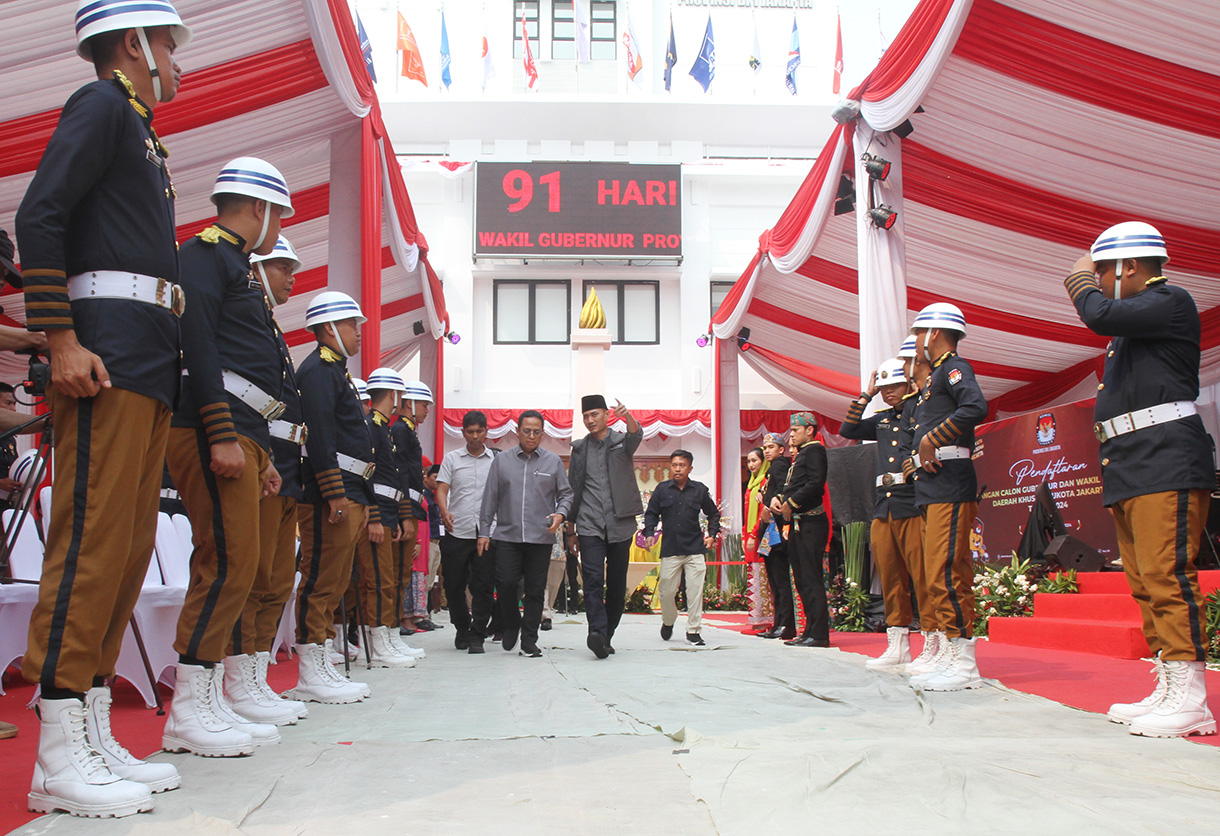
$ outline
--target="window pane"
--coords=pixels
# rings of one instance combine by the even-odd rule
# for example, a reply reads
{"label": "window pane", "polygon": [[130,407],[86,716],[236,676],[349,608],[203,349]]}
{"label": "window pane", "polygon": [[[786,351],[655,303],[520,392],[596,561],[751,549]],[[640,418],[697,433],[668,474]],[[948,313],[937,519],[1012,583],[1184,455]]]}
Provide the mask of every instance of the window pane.
{"label": "window pane", "polygon": [[615,3],[604,0],[593,0],[591,3],[591,17],[593,20],[604,19],[614,20],[615,16]]}
{"label": "window pane", "polygon": [[613,20],[607,21],[595,21],[591,21],[590,28],[591,38],[595,40],[610,41],[615,41],[615,25]]}
{"label": "window pane", "polygon": [[527,342],[529,338],[529,308],[528,304],[529,292],[529,284],[497,284],[495,290],[496,314],[496,342]]}
{"label": "window pane", "polygon": [[592,60],[613,60],[616,58],[615,43],[612,39],[612,41],[592,41],[590,54]]}
{"label": "window pane", "polygon": [[566,21],[560,20],[556,20],[553,27],[553,39],[570,40],[574,39],[575,24],[570,20]]}
{"label": "window pane", "polygon": [[713,316],[718,309],[734,283],[728,282],[711,282],[711,311]]}
{"label": "window pane", "polygon": [[534,317],[535,321],[535,343],[566,343],[569,337],[568,304],[568,289],[566,284],[538,284],[536,288]]}
{"label": "window pane", "polygon": [[571,21],[574,15],[572,0],[554,0],[553,7],[553,17],[556,22],[564,20]]}
{"label": "window pane", "polygon": [[552,45],[552,57],[555,59],[575,59],[575,45],[573,41],[554,41]]}
{"label": "window pane", "polygon": [[623,341],[630,343],[651,343],[657,340],[656,326],[657,308],[657,289],[656,285],[628,284],[623,287],[624,299],[624,318]]}

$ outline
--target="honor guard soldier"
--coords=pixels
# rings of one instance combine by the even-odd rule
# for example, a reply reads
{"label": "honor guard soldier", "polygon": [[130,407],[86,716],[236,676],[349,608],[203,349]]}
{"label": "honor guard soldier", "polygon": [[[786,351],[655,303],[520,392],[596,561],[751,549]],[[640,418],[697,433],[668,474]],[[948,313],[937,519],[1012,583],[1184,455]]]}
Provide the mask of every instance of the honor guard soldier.
{"label": "honor guard soldier", "polygon": [[[225,691],[230,704],[239,715],[258,722],[285,726],[309,715],[304,703],[285,699],[268,686],[267,674],[281,616],[293,589],[296,571],[296,508],[302,497],[301,470],[301,448],[306,436],[293,362],[279,325],[272,318],[271,322],[279,349],[283,380],[279,398],[285,406],[280,416],[268,422],[272,459],[281,481],[278,494],[263,496],[259,503],[259,534],[258,567],[250,594],[233,629],[229,654],[225,660]],[[251,255],[250,259],[270,310],[288,301],[301,262],[290,242],[282,234],[268,255]]]}
{"label": "honor guard soldier", "polygon": [[822,560],[829,538],[829,524],[823,503],[827,476],[827,456],[824,446],[815,439],[818,427],[816,417],[808,411],[790,415],[790,442],[798,449],[786,476],[786,485],[771,501],[771,511],[792,524],[789,542],[789,558],[796,588],[804,610],[806,622],[802,635],[784,644],[805,647],[829,647],[829,614],[824,581]]}
{"label": "honor guard soldier", "polygon": [[372,480],[374,502],[369,509],[369,521],[366,531],[359,539],[356,558],[363,617],[369,639],[369,660],[373,667],[407,668],[415,666],[414,657],[392,640],[398,638],[400,591],[398,576],[395,570],[395,547],[401,539],[404,525],[400,516],[400,508],[409,514],[410,510],[403,501],[406,497],[398,467],[398,455],[391,434],[390,417],[397,412],[399,398],[408,390],[401,376],[393,369],[382,367],[371,372],[367,380],[368,393],[371,399],[367,425],[373,443],[375,468]]}
{"label": "honor guard soldier", "polygon": [[1196,305],[1187,290],[1168,284],[1161,271],[1169,258],[1163,238],[1155,228],[1143,222],[1125,222],[1104,231],[1064,283],[1083,323],[1097,334],[1111,337],[1095,404],[1096,434],[1100,442],[1103,503],[1112,510],[1123,569],[1142,616],[1144,637],[1155,656],[1157,681],[1153,694],[1136,703],[1112,705],[1107,716],[1114,722],[1130,724],[1132,734],[1161,737],[1215,734],[1217,725],[1208,707],[1204,671],[1208,638],[1204,624],[1205,602],[1198,583],[1196,561],[1215,479],[1212,446],[1194,402],[1198,396],[1201,324]]}
{"label": "honor guard soldier", "polygon": [[[426,591],[417,590],[413,567],[419,542],[418,526],[427,524],[427,514],[422,504],[423,478],[423,459],[422,446],[418,436],[418,428],[427,418],[434,400],[430,388],[420,380],[405,382],[406,390],[400,401],[398,412],[399,420],[392,425],[391,432],[395,444],[399,472],[403,482],[404,499],[403,512],[403,535],[398,544],[398,614],[406,624],[405,610],[413,612],[407,629],[413,629],[417,613],[416,603],[422,598],[425,602],[422,617],[426,617]],[[423,655],[423,650],[412,647],[400,639],[402,648]]]}
{"label": "honor guard soldier", "polygon": [[921,310],[910,329],[916,340],[916,353],[929,362],[931,371],[915,406],[914,455],[904,463],[904,473],[915,482],[915,504],[922,512],[924,523],[923,553],[929,603],[936,621],[925,628],[936,631],[937,654],[928,673],[914,675],[911,681],[927,690],[958,690],[982,686],[975,659],[973,570],[969,536],[977,511],[978,487],[972,458],[975,426],[987,417],[987,405],[970,365],[956,354],[957,343],[965,337],[965,318],[956,306],[937,302]]}
{"label": "honor guard soldier", "polygon": [[[881,581],[887,624],[887,648],[881,656],[865,663],[869,669],[899,668],[910,662],[909,627],[912,620],[911,591],[913,582],[921,601],[925,598],[922,587],[922,520],[915,503],[914,486],[907,481],[901,464],[912,455],[913,443],[912,428],[903,425],[902,414],[910,386],[901,357],[885,361],[871,376],[867,389],[851,404],[839,433],[846,438],[876,441],[877,464],[875,509],[870,534],[870,543]],[[865,419],[862,413],[879,391],[886,406]]]}
{"label": "honor guard soldier", "polygon": [[283,367],[277,338],[260,282],[253,280],[249,254],[268,255],[277,242],[281,219],[293,214],[287,183],[278,170],[263,160],[243,156],[224,165],[216,179],[210,200],[217,206],[217,221],[182,245],[179,252],[183,285],[191,302],[182,318],[183,385],[181,402],[173,417],[167,451],[168,466],[192,524],[191,574],[173,646],[179,655],[174,696],[163,736],[163,748],[211,757],[250,754],[256,746],[280,741],[274,724],[257,723],[234,712],[223,694],[226,652],[235,626],[249,597],[260,562],[259,499],[278,492],[280,477],[271,461],[268,421],[282,414]]}
{"label": "honor guard soldier", "polygon": [[21,244],[27,328],[47,332],[53,379],[46,398],[55,424],[54,497],[38,600],[32,616],[22,673],[39,685],[40,742],[28,803],[32,812],[66,811],[74,815],[116,817],[153,809],[150,793],[176,788],[181,781],[173,765],[138,762],[110,733],[110,678],[153,551],[161,470],[179,375],[178,315],[183,311],[175,239],[174,191],[164,148],[152,126],[153,109],[176,95],[181,75],[173,55],[192,35],[167,0],[133,4],[116,0],[79,0],[76,15],[77,53],[94,64],[98,79],[70,96],[18,211],[15,232]]}
{"label": "honor guard soldier", "polygon": [[344,363],[360,350],[360,324],[366,321],[356,301],[344,293],[328,291],[317,294],[307,309],[305,325],[314,334],[318,346],[302,363],[296,376],[307,430],[303,471],[303,502],[298,505],[300,552],[296,651],[300,657],[299,678],[294,697],[307,702],[346,703],[361,701],[371,693],[365,684],[348,681],[332,664],[325,644],[334,634],[333,614],[350,581],[356,545],[374,498],[368,479],[373,475],[373,450],[360,397]]}

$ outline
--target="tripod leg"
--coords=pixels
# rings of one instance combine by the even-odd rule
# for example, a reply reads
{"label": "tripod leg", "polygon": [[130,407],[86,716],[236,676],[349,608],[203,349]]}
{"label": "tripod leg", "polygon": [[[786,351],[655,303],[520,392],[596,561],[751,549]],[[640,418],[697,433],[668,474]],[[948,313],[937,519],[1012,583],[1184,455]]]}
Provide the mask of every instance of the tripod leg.
{"label": "tripod leg", "polygon": [[341,638],[343,642],[343,648],[342,652],[345,676],[350,677],[350,661],[346,652],[347,644],[347,633],[346,635],[347,621],[346,593],[344,593],[340,599],[341,626],[343,631],[337,638]]}
{"label": "tripod leg", "polygon": [[[355,564],[353,562],[352,585],[355,589],[355,612],[360,633],[362,646],[366,660],[366,668],[371,670],[371,654],[369,646],[369,633],[365,624],[362,605],[360,600],[359,583],[358,576]],[[374,552],[374,560],[377,558]]]}
{"label": "tripod leg", "polygon": [[165,712],[156,677],[151,665],[138,623],[133,612],[130,618],[130,624],[142,662],[149,680],[153,693],[158,716],[163,716]]}

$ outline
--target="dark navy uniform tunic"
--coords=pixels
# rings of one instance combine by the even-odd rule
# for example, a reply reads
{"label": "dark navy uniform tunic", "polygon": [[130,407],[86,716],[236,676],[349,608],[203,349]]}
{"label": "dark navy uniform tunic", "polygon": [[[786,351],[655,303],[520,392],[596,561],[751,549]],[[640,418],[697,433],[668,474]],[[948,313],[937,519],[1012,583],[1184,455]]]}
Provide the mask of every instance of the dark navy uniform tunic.
{"label": "dark navy uniform tunic", "polygon": [[[987,417],[987,405],[970,364],[953,352],[948,352],[933,363],[931,373],[917,400],[912,448],[916,453],[923,438],[929,435],[936,447],[959,446],[974,450],[974,428]],[[920,468],[912,470],[913,463],[909,458],[903,471],[914,477],[916,507],[933,504],[977,501],[978,492],[977,480],[972,458],[945,460],[934,474]]]}
{"label": "dark navy uniform tunic", "polygon": [[223,387],[222,370],[235,372],[273,398],[280,401],[284,384],[284,370],[277,333],[260,284],[252,279],[244,239],[219,225],[214,225],[181,245],[180,254],[182,284],[190,301],[182,317],[182,352],[185,369],[181,405],[173,417],[172,426],[204,429],[210,444],[236,440],[238,434],[251,439],[270,452],[271,447],[267,419]]}
{"label": "dark navy uniform tunic", "polygon": [[[302,501],[303,497],[301,446],[290,440],[272,437],[271,442],[272,460],[283,481],[278,495]],[[283,375],[283,384],[279,398],[285,405],[285,409],[279,420],[294,424],[303,424],[304,420],[293,361],[281,329],[272,319],[280,352]]]}
{"label": "dark navy uniform tunic", "polygon": [[[388,418],[372,408],[367,417],[367,424],[375,452],[374,460],[376,469],[372,480],[374,484],[387,486],[405,493],[401,477],[398,471],[396,449],[392,436]],[[375,503],[370,510],[369,522],[379,522],[383,525],[392,528],[398,528],[400,502],[389,497],[374,493]]]}
{"label": "dark navy uniform tunic", "polygon": [[398,464],[404,495],[404,504],[409,506],[409,513],[404,509],[404,519],[427,520],[427,515],[421,503],[413,498],[409,491],[415,491],[417,496],[422,495],[423,487],[422,448],[414,424],[401,416],[390,429],[397,449]]}
{"label": "dark navy uniform tunic", "polygon": [[66,278],[96,270],[128,271],[177,283],[179,275],[175,233],[174,194],[165,151],[152,128],[152,113],[119,78],[86,84],[68,100],[16,216],[15,233],[20,246],[28,329],[35,330],[74,328],[79,342],[103,360],[113,386],[154,398],[173,408],[179,383],[179,322],[170,310],[141,302],[115,299],[85,299],[69,303]]}
{"label": "dark navy uniform tunic", "polygon": [[[877,476],[903,472],[903,462],[912,455],[913,428],[903,424],[901,406],[915,399],[909,394],[897,410],[890,408],[880,409],[867,419],[861,417],[866,405],[853,400],[839,434],[848,439],[877,441]],[[896,484],[882,485],[876,488],[874,518],[879,520],[912,518],[920,514],[915,505],[915,488],[909,481]]]}
{"label": "dark navy uniform tunic", "polygon": [[[1135,410],[1178,401],[1194,401],[1198,396],[1201,326],[1196,306],[1187,290],[1154,278],[1145,290],[1129,298],[1114,300],[1105,298],[1092,274],[1073,274],[1067,285],[1082,322],[1097,334],[1112,337],[1096,399],[1094,418],[1099,422]],[[1135,496],[1176,490],[1209,489],[1215,485],[1212,446],[1200,417],[1196,415],[1125,433],[1100,444],[1104,504],[1108,506]]]}
{"label": "dark navy uniform tunic", "polygon": [[303,465],[304,502],[318,505],[330,499],[345,498],[366,506],[373,504],[373,494],[368,481],[360,475],[339,468],[336,452],[367,463],[373,462],[374,451],[358,393],[340,355],[320,344],[302,363],[297,375],[303,414],[309,432],[305,448],[307,455]]}
{"label": "dark navy uniform tunic", "polygon": [[827,456],[825,448],[820,442],[810,441],[800,448],[788,471],[786,484],[778,495],[781,502],[791,506],[794,517],[812,512],[822,507],[827,476]]}

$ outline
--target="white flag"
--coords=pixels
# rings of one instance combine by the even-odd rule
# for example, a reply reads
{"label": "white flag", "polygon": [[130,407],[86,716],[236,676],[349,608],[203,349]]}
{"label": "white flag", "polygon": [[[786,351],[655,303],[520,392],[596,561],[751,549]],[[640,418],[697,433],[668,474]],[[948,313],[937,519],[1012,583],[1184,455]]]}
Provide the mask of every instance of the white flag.
{"label": "white flag", "polygon": [[575,38],[577,63],[585,64],[590,62],[590,22],[583,5],[584,0],[573,0]]}
{"label": "white flag", "polygon": [[752,51],[749,60],[749,64],[756,76],[760,73],[762,65],[757,23],[756,18],[754,21],[754,33]]}
{"label": "white flag", "polygon": [[483,67],[483,89],[485,93],[488,81],[496,74],[490,51],[488,38],[485,30],[481,40],[481,52]]}
{"label": "white flag", "polygon": [[638,39],[635,34],[630,6],[627,6],[627,25],[622,37],[627,56],[627,71],[629,78],[639,85],[641,81],[639,73],[643,66],[642,52]]}

